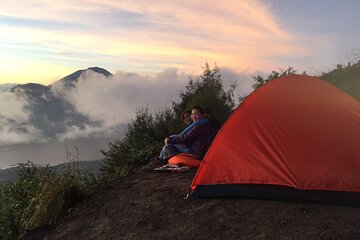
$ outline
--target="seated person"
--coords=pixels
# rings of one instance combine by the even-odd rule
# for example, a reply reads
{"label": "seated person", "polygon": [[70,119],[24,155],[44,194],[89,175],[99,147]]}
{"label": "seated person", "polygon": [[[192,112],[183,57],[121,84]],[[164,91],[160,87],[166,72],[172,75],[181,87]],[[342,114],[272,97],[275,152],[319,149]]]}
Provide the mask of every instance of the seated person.
{"label": "seated person", "polygon": [[189,110],[185,110],[182,114],[181,116],[182,120],[186,125],[190,125],[192,122],[191,115],[191,111]]}
{"label": "seated person", "polygon": [[[205,116],[205,112],[203,108],[199,106],[195,106],[191,112],[191,118],[193,122],[181,133],[176,135],[172,135],[168,137],[164,140],[165,145],[159,156],[160,160],[166,163],[170,157],[180,153],[188,153],[199,159],[203,158],[207,150],[210,145],[214,135],[214,131],[209,124],[209,120]],[[172,148],[173,153],[163,155],[167,148]]]}

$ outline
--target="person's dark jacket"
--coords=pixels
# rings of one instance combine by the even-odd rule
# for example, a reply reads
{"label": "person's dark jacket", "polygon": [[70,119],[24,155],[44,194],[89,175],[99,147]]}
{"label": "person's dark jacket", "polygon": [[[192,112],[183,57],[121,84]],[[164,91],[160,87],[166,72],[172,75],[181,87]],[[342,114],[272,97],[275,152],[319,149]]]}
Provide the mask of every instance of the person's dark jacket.
{"label": "person's dark jacket", "polygon": [[210,126],[209,124],[202,124],[194,127],[188,132],[182,135],[173,135],[169,137],[168,142],[168,143],[175,144],[183,144],[187,145],[190,149],[192,154],[201,159],[203,158],[213,139],[214,135],[214,131]]}
{"label": "person's dark jacket", "polygon": [[221,125],[217,118],[213,117],[214,116],[209,116],[208,119],[209,119],[209,123],[212,129],[214,129],[216,132],[219,131],[219,130],[221,126]]}

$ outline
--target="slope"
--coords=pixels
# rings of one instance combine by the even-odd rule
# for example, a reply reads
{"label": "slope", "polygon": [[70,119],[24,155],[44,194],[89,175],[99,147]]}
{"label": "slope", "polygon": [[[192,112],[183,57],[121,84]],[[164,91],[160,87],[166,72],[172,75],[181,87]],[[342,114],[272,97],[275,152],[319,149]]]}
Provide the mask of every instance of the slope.
{"label": "slope", "polygon": [[43,227],[29,233],[25,239],[166,239],[306,239],[357,239],[360,233],[360,209],[340,206],[252,199],[184,199],[194,175],[195,171],[178,174],[153,172],[150,167],[137,172],[106,188],[95,194],[71,210],[68,216],[63,219],[61,223],[53,227]]}
{"label": "slope", "polygon": [[360,61],[356,63],[355,64],[344,67],[342,65],[338,65],[337,69],[335,69],[331,71],[320,76],[321,79],[325,80],[341,89],[359,101],[360,101]]}

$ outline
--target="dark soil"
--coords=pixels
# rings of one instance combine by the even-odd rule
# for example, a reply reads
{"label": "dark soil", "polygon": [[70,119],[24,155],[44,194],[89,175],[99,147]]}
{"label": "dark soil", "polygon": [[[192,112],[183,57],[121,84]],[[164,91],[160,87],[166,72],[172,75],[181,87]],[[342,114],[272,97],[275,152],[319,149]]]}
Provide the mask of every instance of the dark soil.
{"label": "dark soil", "polygon": [[51,227],[42,227],[28,234],[27,239],[153,239],[204,239],[208,240],[217,239],[307,239],[360,239],[360,208],[340,206],[255,199],[184,199],[188,193],[191,182],[195,174],[194,170],[183,173],[162,173],[151,171],[152,166],[135,173],[93,195],[71,210],[69,214],[58,225]]}

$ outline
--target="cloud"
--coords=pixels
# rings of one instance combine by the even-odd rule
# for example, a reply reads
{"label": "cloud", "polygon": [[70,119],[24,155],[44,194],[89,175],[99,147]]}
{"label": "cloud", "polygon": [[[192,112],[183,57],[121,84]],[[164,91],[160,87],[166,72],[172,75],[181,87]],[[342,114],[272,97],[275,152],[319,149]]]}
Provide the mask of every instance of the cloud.
{"label": "cloud", "polygon": [[42,136],[42,132],[38,129],[31,125],[24,124],[26,125],[20,124],[20,126],[19,126],[15,123],[6,119],[0,119],[0,147],[4,146],[8,146],[10,145],[27,143],[36,142],[45,142],[45,140]]}
{"label": "cloud", "polygon": [[234,70],[227,68],[221,68],[221,73],[223,81],[224,88],[225,90],[229,90],[231,86],[231,85],[236,84],[237,86],[235,90],[235,98],[241,97],[245,95],[247,95],[253,91],[252,85],[253,85],[252,75],[251,73],[234,71]]}
{"label": "cloud", "polygon": [[[120,71],[109,77],[90,70],[85,71],[77,80],[73,88],[67,88],[61,80],[51,85],[50,90],[48,87],[35,84],[30,84],[25,87],[17,88],[16,93],[8,91],[0,92],[0,146],[25,143],[41,143],[55,141],[64,142],[72,139],[87,138],[107,138],[121,137],[125,130],[127,125],[135,116],[136,111],[147,107],[151,112],[155,113],[166,107],[171,107],[172,103],[180,100],[180,92],[184,90],[190,79],[199,79],[198,75],[189,75],[174,68],[170,68],[156,74],[129,73]],[[251,91],[251,78],[249,74],[244,72],[236,72],[230,69],[224,68],[221,72],[225,90],[229,89],[232,84],[237,83],[236,98]]]}
{"label": "cloud", "polygon": [[57,140],[61,142],[65,142],[69,140],[77,139],[81,138],[82,139],[93,139],[114,136],[114,131],[115,129],[118,133],[117,138],[121,137],[125,131],[125,129],[126,125],[123,125],[123,128],[116,129],[116,127],[109,127],[105,128],[105,127],[101,125],[99,126],[94,126],[85,124],[84,127],[80,128],[80,127],[75,125],[71,126],[68,127],[64,133],[57,134],[56,139]]}
{"label": "cloud", "polygon": [[13,26],[25,26],[37,28],[47,29],[51,29],[55,27],[58,28],[71,29],[73,28],[77,30],[79,29],[83,29],[87,27],[86,25],[78,25],[75,23],[68,22],[64,21],[55,20],[51,21],[47,20],[32,18],[15,17],[3,15],[0,15],[0,20],[3,24]]}
{"label": "cloud", "polygon": [[[52,85],[52,91],[58,94],[65,94],[65,98],[72,104],[79,113],[97,123],[94,125],[88,124],[80,128],[79,126],[70,126],[65,132],[58,135],[58,139],[70,139],[78,137],[109,135],[120,126],[124,127],[128,123],[135,117],[135,112],[140,109],[147,108],[154,113],[180,100],[180,93],[188,83],[190,78],[196,79],[200,76],[193,75],[189,75],[174,68],[170,68],[156,74],[150,75],[148,74],[130,73],[119,71],[110,77],[88,70],[79,77],[75,86],[72,90],[65,89],[61,82]],[[229,90],[230,86],[236,82],[238,86],[235,92],[235,99],[252,91],[252,81],[250,73],[238,72],[225,68],[221,70],[224,89]]]}
{"label": "cloud", "polygon": [[128,122],[134,115],[136,110],[146,107],[151,111],[155,112],[164,107],[171,104],[171,101],[176,101],[179,97],[179,90],[183,88],[188,81],[188,77],[185,73],[180,73],[175,69],[169,69],[152,76],[148,75],[143,75],[136,73],[130,73],[118,72],[111,77],[107,78],[102,75],[89,70],[79,78],[75,88],[70,91],[67,95],[68,100],[74,105],[79,112],[87,116],[91,119],[102,122],[104,128],[113,127],[119,124]]}
{"label": "cloud", "polygon": [[6,92],[10,90],[10,89],[16,85],[17,84],[0,84],[0,93]]}
{"label": "cloud", "polygon": [[[189,78],[195,79],[199,76],[184,73],[173,67],[153,75],[136,73],[118,72],[111,77],[107,78],[92,71],[88,71],[80,77],[72,90],[67,89],[58,81],[51,90],[45,86],[33,85],[33,90],[29,89],[18,88],[17,94],[9,91],[0,92],[0,167],[6,167],[12,164],[29,160],[39,164],[55,164],[66,161],[66,153],[64,145],[77,147],[80,152],[80,160],[100,159],[104,157],[98,150],[108,148],[108,143],[121,138],[125,133],[127,125],[135,115],[135,111],[147,106],[151,112],[156,112],[166,106],[170,106],[172,101],[178,101],[180,92],[188,82]],[[236,94],[241,97],[243,93],[251,90],[250,75],[244,72],[236,72],[230,69],[222,68],[221,72],[224,86],[227,90],[235,81],[239,84]]]}
{"label": "cloud", "polygon": [[26,143],[34,141],[41,140],[42,138],[41,130],[37,129],[29,122],[30,114],[28,110],[26,109],[28,105],[26,99],[21,96],[16,94],[12,92],[7,91],[5,92],[0,92],[0,147],[3,146],[21,143]]}
{"label": "cloud", "polygon": [[[89,70],[80,76],[75,87],[66,94],[67,99],[75,106],[78,111],[93,120],[101,123],[101,127],[105,130],[121,124],[127,124],[135,115],[135,111],[143,108],[147,108],[152,112],[157,112],[167,106],[171,106],[172,102],[176,102],[180,100],[180,93],[188,83],[190,78],[197,79],[197,75],[188,75],[174,68],[167,69],[160,73],[152,75],[146,75],[135,73],[127,73],[119,71],[112,76],[107,78],[105,76]],[[252,82],[250,74],[243,72],[236,72],[230,69],[221,69],[224,88],[226,90],[230,89],[230,86],[236,82],[238,85],[236,93],[239,97],[252,91]],[[101,128],[97,127],[96,129],[90,128],[83,129],[85,131],[97,131]],[[60,91],[61,87],[57,86],[55,91]]]}
{"label": "cloud", "polygon": [[[227,68],[231,68],[237,71],[271,70],[278,67],[274,59],[286,56],[300,54],[305,55],[313,53],[308,48],[296,41],[295,33],[290,34],[284,26],[280,24],[271,5],[264,1],[240,1],[230,0],[225,3],[219,0],[212,1],[210,5],[203,1],[157,1],[153,5],[144,0],[136,1],[117,1],[113,0],[103,1],[96,0],[64,1],[55,4],[48,2],[31,0],[19,5],[6,0],[2,6],[2,10],[7,15],[2,17],[7,20],[0,29],[0,33],[7,37],[8,44],[5,48],[0,47],[2,51],[12,46],[17,47],[17,51],[5,51],[4,60],[15,55],[17,59],[27,59],[55,65],[81,67],[85,64],[105,66],[113,71],[119,70],[149,73],[160,72],[170,67],[176,68],[189,73],[199,73],[199,68],[205,61],[218,63]],[[37,66],[30,66],[34,69],[34,74],[43,72],[39,63]],[[21,19],[21,24],[13,28],[15,19]],[[21,65],[26,66],[26,61]]]}
{"label": "cloud", "polygon": [[16,94],[12,92],[7,91],[5,92],[0,93],[0,118],[12,120],[18,122],[23,122],[27,121],[29,117],[27,112],[25,110],[26,105],[27,107],[26,99],[21,96],[17,96]]}

